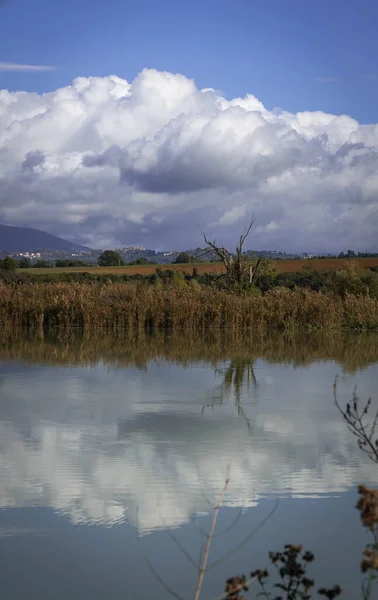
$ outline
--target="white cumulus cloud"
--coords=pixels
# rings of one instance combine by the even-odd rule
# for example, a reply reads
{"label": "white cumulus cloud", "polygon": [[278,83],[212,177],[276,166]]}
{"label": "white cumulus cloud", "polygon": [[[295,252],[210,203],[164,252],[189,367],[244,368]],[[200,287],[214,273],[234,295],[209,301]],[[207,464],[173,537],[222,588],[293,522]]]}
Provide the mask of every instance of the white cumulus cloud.
{"label": "white cumulus cloud", "polygon": [[248,215],[255,212],[257,220],[252,247],[298,250],[338,250],[347,246],[368,250],[375,248],[378,225],[378,125],[361,125],[351,117],[314,112],[291,113],[280,110],[268,111],[254,95],[228,100],[214,89],[198,89],[186,76],[152,70],[143,70],[132,83],[115,76],[76,78],[71,85],[46,94],[0,91],[0,222],[38,227],[94,246],[140,243],[154,247],[188,247],[200,243],[201,235],[196,223],[216,237],[216,227],[221,226],[222,241],[233,241]]}

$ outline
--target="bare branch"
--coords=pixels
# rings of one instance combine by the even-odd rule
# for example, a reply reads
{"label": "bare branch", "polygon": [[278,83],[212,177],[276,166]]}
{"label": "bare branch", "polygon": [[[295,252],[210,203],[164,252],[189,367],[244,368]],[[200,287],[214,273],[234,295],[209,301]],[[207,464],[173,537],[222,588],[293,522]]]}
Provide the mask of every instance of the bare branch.
{"label": "bare branch", "polygon": [[[210,507],[212,509],[214,509],[214,505],[211,501],[205,494],[201,488],[199,491],[201,495],[206,502]],[[196,470],[198,478],[199,480],[200,478],[198,465],[196,462]],[[204,405],[203,409],[203,411],[205,407]]]}
{"label": "bare branch", "polygon": [[[243,233],[240,235],[239,242],[236,246],[235,254],[234,254],[222,246],[217,244],[216,240],[212,241],[208,239],[205,233],[201,230],[205,243],[207,244],[208,250],[213,252],[220,258],[224,265],[226,270],[226,279],[228,284],[232,286],[236,284],[241,291],[248,283],[248,271],[249,263],[247,257],[243,255],[243,246],[252,228],[256,218],[252,215]],[[259,259],[255,268],[250,269],[249,285],[251,285],[258,271],[261,259]]]}
{"label": "bare branch", "polygon": [[253,282],[256,278],[260,269],[261,261],[261,257],[259,257],[256,264],[254,268],[252,267],[254,266],[250,265],[250,284],[254,283]]}
{"label": "bare branch", "polygon": [[252,215],[250,219],[249,223],[244,232],[240,237],[239,245],[236,250],[242,252],[242,250],[244,243],[248,236],[256,220],[254,215]]}
{"label": "bare branch", "polygon": [[203,581],[203,579],[207,569],[207,565],[211,543],[213,535],[221,504],[229,483],[231,464],[229,464],[227,470],[224,486],[219,496],[217,503],[215,507],[212,521],[207,540],[201,565],[195,593],[194,600],[198,600],[200,593]]}
{"label": "bare branch", "polygon": [[[207,534],[201,526],[196,522],[196,517],[191,515],[190,520],[197,529],[201,537],[201,541],[203,545],[203,540],[204,536],[206,539],[207,535]],[[202,559],[201,558],[198,562],[200,565],[201,563]]]}
{"label": "bare branch", "polygon": [[205,546],[205,542],[204,540],[206,539],[207,535],[202,529],[203,528],[199,528],[201,541],[201,544],[199,552],[199,564],[202,564],[203,558],[203,554]]}
{"label": "bare branch", "polygon": [[170,587],[161,577],[158,573],[155,568],[149,560],[146,554],[143,557],[150,570],[156,579],[162,586],[166,591],[178,600],[183,600],[185,599],[181,596]]}
{"label": "bare branch", "polygon": [[221,562],[225,561],[224,560],[244,546],[263,526],[273,515],[277,509],[279,501],[277,497],[275,504],[272,510],[268,514],[251,533],[250,533],[238,544],[228,552],[208,566],[208,570],[212,569]]}
{"label": "bare branch", "polygon": [[[143,558],[147,565],[149,569],[156,579],[167,592],[178,600],[183,600],[185,599],[181,596],[167,584],[164,580],[159,574],[149,559],[146,553],[140,536],[137,535]],[[138,516],[139,512],[139,508],[137,508],[136,517],[136,521],[137,527],[139,530],[139,521]]]}
{"label": "bare branch", "polygon": [[225,529],[219,532],[213,534],[213,538],[221,536],[226,534],[230,532],[237,523],[241,517],[242,513],[242,510],[240,509],[237,514],[237,515],[233,520],[229,526]]}
{"label": "bare branch", "polygon": [[356,394],[356,387],[354,390],[352,400],[346,404],[345,410],[341,408],[337,394],[337,382],[338,378],[336,375],[334,382],[333,390],[334,396],[334,403],[345,421],[349,430],[356,437],[359,448],[368,455],[371,460],[378,463],[378,436],[373,440],[378,422],[378,410],[371,425],[364,420],[368,414],[371,402],[370,397],[360,411],[359,399]]}
{"label": "bare branch", "polygon": [[232,255],[226,248],[217,245],[216,241],[215,239],[212,243],[206,236],[206,235],[200,227],[201,232],[203,236],[204,240],[207,245],[208,246],[207,251],[214,251],[214,252],[222,261],[225,265],[226,266],[227,264],[231,257],[232,259]]}
{"label": "bare branch", "polygon": [[172,540],[178,547],[182,553],[187,559],[196,569],[198,571],[199,571],[200,567],[189,553],[182,545],[180,541],[177,538],[170,530],[165,521],[162,515],[161,510],[160,512],[160,516],[167,533]]}

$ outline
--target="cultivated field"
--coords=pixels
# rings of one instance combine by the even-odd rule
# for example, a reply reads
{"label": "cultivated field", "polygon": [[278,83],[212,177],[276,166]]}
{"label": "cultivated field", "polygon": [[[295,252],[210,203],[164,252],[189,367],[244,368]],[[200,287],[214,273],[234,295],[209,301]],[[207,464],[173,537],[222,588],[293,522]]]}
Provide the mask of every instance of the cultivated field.
{"label": "cultivated field", "polygon": [[[93,274],[105,274],[110,273],[132,275],[138,274],[145,275],[149,275],[154,274],[159,266],[163,269],[167,269],[178,270],[192,273],[193,267],[197,268],[199,273],[221,273],[224,269],[222,263],[190,263],[192,264],[170,265],[147,265],[116,267],[77,267],[55,268],[27,269],[19,270],[23,272],[29,272],[45,274],[47,273],[72,272],[87,272]],[[303,270],[303,268],[311,268],[315,270],[335,270],[344,268],[347,264],[353,262],[362,267],[372,267],[378,266],[378,257],[372,258],[346,259],[312,259],[290,260],[282,260],[272,261],[274,267],[278,273],[289,272],[298,272]]]}

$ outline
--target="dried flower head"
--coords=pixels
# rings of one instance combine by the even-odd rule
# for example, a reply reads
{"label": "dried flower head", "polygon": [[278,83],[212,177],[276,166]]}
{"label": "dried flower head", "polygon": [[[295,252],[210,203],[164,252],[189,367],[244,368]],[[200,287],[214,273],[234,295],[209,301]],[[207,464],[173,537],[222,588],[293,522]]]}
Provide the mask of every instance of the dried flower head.
{"label": "dried flower head", "polygon": [[314,559],[315,558],[313,553],[309,551],[305,551],[307,552],[304,552],[303,557],[302,557],[304,561],[308,562],[312,562]]}
{"label": "dried flower head", "polygon": [[314,580],[310,579],[306,577],[303,577],[301,581],[302,584],[306,592],[312,587],[314,586]]}
{"label": "dried flower head", "polygon": [[329,589],[325,588],[321,588],[318,590],[318,594],[324,596],[330,600],[332,600],[338,596],[342,593],[342,590],[339,585],[335,585],[334,587]]}
{"label": "dried flower head", "polygon": [[279,552],[271,552],[273,551],[269,552],[269,557],[272,563],[274,564],[278,562],[281,556],[281,553]]}
{"label": "dried flower head", "polygon": [[357,508],[361,514],[361,518],[363,525],[367,527],[372,531],[378,523],[378,490],[376,490],[369,488],[364,485],[359,485],[358,490],[360,497],[357,504]]}
{"label": "dried flower head", "polygon": [[251,575],[252,578],[257,578],[260,583],[261,583],[263,579],[268,577],[269,573],[268,573],[267,569],[259,570],[259,569],[252,572]]}
{"label": "dried flower head", "polygon": [[243,590],[248,591],[248,586],[246,581],[246,577],[243,575],[241,576],[235,576],[227,580],[226,585],[225,591],[227,594],[226,600],[241,600],[244,598],[238,593]]}
{"label": "dried flower head", "polygon": [[371,547],[367,547],[363,553],[363,558],[361,564],[361,571],[364,573],[371,569],[378,571],[378,551]]}
{"label": "dried flower head", "polygon": [[299,554],[302,550],[302,545],[297,545],[287,544],[284,546],[285,550],[285,554],[291,553],[294,554]]}

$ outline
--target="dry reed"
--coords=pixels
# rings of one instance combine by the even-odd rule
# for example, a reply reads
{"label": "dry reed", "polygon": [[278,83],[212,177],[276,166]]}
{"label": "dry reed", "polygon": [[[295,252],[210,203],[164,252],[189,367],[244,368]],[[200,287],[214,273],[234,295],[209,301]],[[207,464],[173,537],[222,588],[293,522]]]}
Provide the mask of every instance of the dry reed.
{"label": "dry reed", "polygon": [[197,285],[191,285],[182,280],[172,289],[156,286],[146,286],[135,284],[121,284],[97,285],[72,283],[5,285],[0,283],[0,327],[19,326],[32,328],[45,327],[67,327],[71,326],[146,329],[169,328],[173,330],[218,328],[273,327],[284,329],[339,329],[344,328],[373,329],[378,327],[378,299],[367,296],[346,295],[344,299],[305,289],[276,289],[260,297],[243,297]]}

